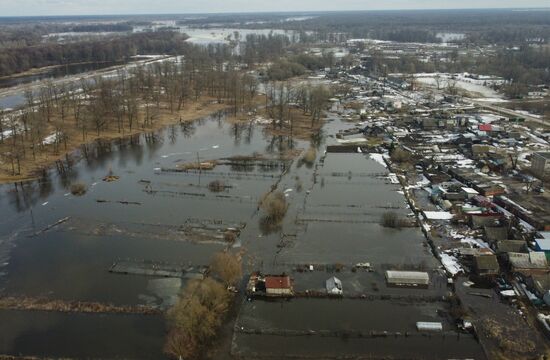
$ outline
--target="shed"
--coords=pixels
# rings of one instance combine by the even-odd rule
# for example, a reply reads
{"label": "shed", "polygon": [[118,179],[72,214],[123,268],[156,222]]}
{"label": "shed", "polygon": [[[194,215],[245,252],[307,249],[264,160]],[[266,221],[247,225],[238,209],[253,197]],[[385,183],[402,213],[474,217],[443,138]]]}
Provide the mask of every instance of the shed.
{"label": "shed", "polygon": [[475,189],[467,187],[462,187],[462,191],[466,198],[467,197],[469,199],[474,197],[475,196],[479,195],[479,194]]}
{"label": "shed", "polygon": [[343,293],[342,283],[341,280],[335,277],[332,277],[326,280],[326,289],[328,294],[331,295],[342,295]]}
{"label": "shed", "polygon": [[547,273],[543,274],[533,274],[529,277],[527,282],[534,291],[538,294],[542,296],[546,295],[550,290],[550,273]]}
{"label": "shed", "polygon": [[508,255],[508,260],[512,266],[513,270],[530,269],[542,269],[546,268],[547,264],[546,257],[544,253],[531,252],[529,253],[514,253],[510,252]]}
{"label": "shed", "polygon": [[386,277],[387,283],[391,285],[410,286],[429,286],[429,274],[425,272],[405,271],[390,271],[386,271]]}
{"label": "shed", "polygon": [[484,230],[487,241],[492,243],[493,242],[497,241],[506,240],[508,239],[508,229],[509,228],[505,227],[484,226]]}
{"label": "shed", "polygon": [[417,321],[416,326],[419,332],[420,331],[441,332],[442,332],[443,328],[442,323],[438,322],[418,322]]}
{"label": "shed", "polygon": [[481,256],[476,256],[474,261],[476,272],[477,274],[483,276],[489,276],[498,275],[500,268],[497,259],[496,255],[483,255]]}
{"label": "shed", "polygon": [[501,254],[510,252],[521,253],[527,252],[526,242],[522,240],[503,240],[497,242],[497,253]]}

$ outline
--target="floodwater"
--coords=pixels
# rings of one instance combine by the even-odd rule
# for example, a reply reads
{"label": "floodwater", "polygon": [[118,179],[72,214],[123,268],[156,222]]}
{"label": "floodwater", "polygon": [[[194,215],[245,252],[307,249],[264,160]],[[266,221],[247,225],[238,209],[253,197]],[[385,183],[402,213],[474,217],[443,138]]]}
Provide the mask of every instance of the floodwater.
{"label": "floodwater", "polygon": [[121,357],[139,359],[163,359],[162,349],[163,341],[162,335],[165,327],[162,318],[157,316],[111,315],[66,314],[58,313],[9,311],[0,311],[0,348],[3,354],[35,354],[50,358],[99,358],[104,359]]}
{"label": "floodwater", "polygon": [[[73,156],[82,158],[67,175],[61,176],[52,170],[47,178],[29,184],[16,193],[14,185],[0,186],[0,295],[43,297],[53,299],[95,301],[124,305],[146,304],[164,308],[172,304],[184,281],[131,275],[118,275],[107,272],[116,259],[163,262],[188,265],[206,265],[214,254],[228,247],[224,240],[195,241],[174,230],[185,223],[248,224],[256,210],[259,198],[279,179],[282,167],[264,168],[257,166],[220,165],[210,172],[171,173],[159,171],[158,168],[173,168],[179,163],[217,159],[238,155],[262,154],[276,159],[289,143],[284,137],[272,137],[253,124],[237,125],[229,124],[222,114],[196,122],[169,127],[161,131],[124,140],[90,147],[86,157],[82,151]],[[0,317],[0,354],[10,354],[88,357],[155,358],[154,354],[160,354],[165,331],[162,319],[152,317],[103,315],[82,315],[4,311]],[[82,197],[72,196],[67,188],[72,181],[81,181],[88,185],[88,192]],[[209,192],[208,183],[217,179],[223,180],[229,188],[220,194]],[[119,181],[109,183],[102,180],[110,171],[120,177]],[[47,226],[69,216],[69,221],[41,233]],[[114,201],[128,201],[136,204],[121,204]],[[103,327],[114,329],[103,332]],[[8,331],[9,337],[1,336]],[[112,201],[100,203],[96,200]]]}
{"label": "floodwater", "polygon": [[78,74],[89,71],[94,71],[103,69],[114,66],[125,64],[127,62],[122,61],[118,62],[89,63],[73,64],[51,68],[39,73],[22,76],[0,78],[0,89],[7,88],[23,84],[31,83],[37,81],[47,79],[52,79],[67,76]]}
{"label": "floodwater", "polygon": [[[394,300],[354,300],[298,299],[288,302],[243,302],[236,322],[243,330],[266,329],[304,331],[384,331],[411,333],[410,337],[375,338],[262,335],[238,332],[232,347],[233,353],[253,358],[266,352],[274,356],[333,356],[365,354],[400,357],[439,358],[446,353],[458,358],[484,358],[479,345],[471,336],[457,334],[448,320],[447,304],[442,301],[406,301],[406,295],[433,297],[445,295],[445,279],[437,276],[439,264],[431,257],[419,228],[389,229],[380,226],[380,216],[389,209],[407,217],[410,212],[398,187],[389,180],[387,169],[366,154],[325,154],[326,145],[336,143],[329,135],[350,125],[331,117],[321,136],[312,138],[311,145],[317,149],[318,165],[282,162],[276,167],[263,167],[252,164],[223,164],[210,171],[170,172],[177,164],[239,156],[263,154],[266,158],[277,159],[291,148],[307,148],[311,143],[271,135],[259,126],[252,124],[231,124],[221,114],[192,123],[172,126],[161,131],[120,141],[97,144],[72,156],[80,159],[66,175],[60,175],[52,170],[47,177],[15,191],[13,184],[0,187],[0,278],[0,295],[41,296],[51,299],[95,301],[124,305],[145,304],[165,309],[173,303],[185,280],[114,274],[107,272],[117,259],[189,265],[206,265],[214,254],[229,245],[216,237],[198,238],[178,230],[184,224],[244,225],[241,235],[233,246],[245,251],[245,271],[290,272],[299,264],[344,264],[348,269],[340,275],[345,292],[386,294]],[[161,317],[0,311],[0,354],[87,358],[160,358],[166,328]],[[290,206],[281,228],[265,227],[257,210],[258,199],[275,184],[286,194]],[[430,272],[433,281],[429,289],[392,289],[384,287],[383,270],[395,267],[422,268]],[[322,289],[324,281],[333,273],[313,272],[295,276],[298,289]],[[423,336],[414,330],[416,321],[442,321],[447,335]],[[82,198],[71,195],[68,189],[71,182],[77,180],[88,184],[88,192]],[[352,273],[348,268],[357,262],[370,262],[376,268],[374,273]],[[223,180],[228,187],[223,193],[211,193],[207,185],[214,180]],[[101,179],[111,172],[121,178],[109,184]],[[65,223],[44,231],[49,225],[70,216]]]}
{"label": "floodwater", "polygon": [[[259,236],[250,235],[245,243],[253,263],[251,268],[266,273],[288,273],[294,281],[296,291],[324,292],[326,279],[334,275],[342,281],[344,296],[368,295],[375,298],[368,300],[299,298],[288,301],[244,301],[236,324],[237,332],[233,346],[233,354],[247,358],[260,358],[264,355],[277,357],[308,358],[317,356],[321,358],[338,358],[358,356],[380,358],[412,358],[425,359],[458,358],[485,359],[481,346],[471,335],[459,334],[449,316],[448,304],[441,299],[448,293],[446,277],[441,274],[440,265],[431,253],[419,228],[389,229],[380,224],[382,214],[390,210],[405,218],[411,213],[399,186],[391,182],[387,168],[364,153],[325,153],[326,146],[338,143],[329,135],[354,126],[330,115],[322,140],[313,143],[318,149],[318,163],[311,167],[294,164],[289,175],[283,178],[278,189],[286,190],[291,203],[281,232]],[[426,271],[430,274],[431,283],[428,289],[389,288],[385,283],[384,271],[390,269],[412,269]],[[430,335],[419,333],[416,329],[416,321],[441,322],[446,333]],[[370,262],[375,272],[351,271],[351,267],[360,262]],[[314,270],[302,272],[295,269],[312,263]],[[382,333],[389,332],[389,337],[370,337],[371,332]],[[334,270],[334,265],[344,265],[344,270]],[[298,191],[297,181],[302,183],[303,191]]]}

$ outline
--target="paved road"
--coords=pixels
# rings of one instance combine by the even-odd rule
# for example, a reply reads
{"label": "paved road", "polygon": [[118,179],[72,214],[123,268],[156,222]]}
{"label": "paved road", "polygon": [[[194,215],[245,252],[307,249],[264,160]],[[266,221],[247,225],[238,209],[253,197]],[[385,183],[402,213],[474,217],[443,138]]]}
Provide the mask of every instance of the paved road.
{"label": "paved road", "polygon": [[543,119],[527,115],[517,112],[513,110],[498,106],[485,102],[478,101],[474,100],[471,100],[474,104],[482,108],[486,109],[508,116],[522,118],[526,119],[528,121],[545,125],[550,125],[550,123]]}

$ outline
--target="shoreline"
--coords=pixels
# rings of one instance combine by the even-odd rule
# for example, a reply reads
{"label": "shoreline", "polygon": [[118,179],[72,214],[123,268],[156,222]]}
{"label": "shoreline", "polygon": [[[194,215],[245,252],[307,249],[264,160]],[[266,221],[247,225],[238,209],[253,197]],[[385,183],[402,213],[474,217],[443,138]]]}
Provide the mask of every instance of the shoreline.
{"label": "shoreline", "polygon": [[[80,137],[78,141],[73,141],[69,143],[66,150],[60,150],[58,154],[52,153],[53,144],[45,145],[45,150],[38,154],[36,159],[29,158],[21,161],[21,174],[17,175],[8,175],[6,169],[6,161],[1,162],[2,167],[0,174],[0,185],[6,185],[37,180],[41,177],[40,172],[49,170],[54,166],[56,162],[62,160],[82,146],[94,143],[99,140],[112,141],[159,130],[175,124],[192,122],[228,109],[230,105],[210,102],[213,99],[202,99],[202,101],[194,102],[187,108],[172,114],[164,114],[150,127],[137,126],[131,131],[119,132],[114,129],[106,131],[98,136],[92,133],[87,133],[87,137],[84,142]],[[200,106],[206,102],[208,102],[207,106]],[[6,139],[5,143],[10,140]]]}

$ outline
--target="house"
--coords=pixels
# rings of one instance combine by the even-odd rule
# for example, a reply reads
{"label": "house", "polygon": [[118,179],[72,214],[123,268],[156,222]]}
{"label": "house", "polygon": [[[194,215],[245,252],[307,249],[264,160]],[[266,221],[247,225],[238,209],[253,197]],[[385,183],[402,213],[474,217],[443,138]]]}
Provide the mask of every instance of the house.
{"label": "house", "polygon": [[281,276],[265,276],[265,284],[266,294],[269,296],[293,296],[293,289],[291,281],[289,276],[283,275]]}
{"label": "house", "polygon": [[265,276],[258,272],[252,274],[247,285],[247,294],[250,296],[284,297],[289,297],[294,295],[292,282],[289,276],[285,275],[265,275]]}
{"label": "house", "polygon": [[546,273],[542,274],[533,274],[526,278],[526,282],[529,287],[532,291],[540,297],[546,296],[550,290],[550,273]]}
{"label": "house", "polygon": [[549,198],[544,195],[522,194],[511,194],[507,196],[498,196],[494,198],[494,203],[502,207],[526,222],[537,230],[542,231],[546,231],[550,230],[550,208],[548,208]]}
{"label": "house", "polygon": [[546,239],[542,238],[544,239],[535,239],[535,250],[539,252],[543,252],[546,256],[547,260],[550,259],[550,239]]}
{"label": "house", "polygon": [[508,238],[508,229],[507,227],[503,227],[485,226],[484,228],[485,236],[486,240],[490,243],[492,243],[498,241],[507,240]]}
{"label": "house", "polygon": [[542,178],[550,175],[550,152],[539,152],[533,154],[531,161],[531,170],[537,177]]}
{"label": "house", "polygon": [[326,280],[326,286],[327,294],[332,295],[342,295],[343,293],[343,289],[341,280],[335,277],[332,277]]}
{"label": "house", "polygon": [[467,199],[470,199],[480,194],[475,190],[475,189],[467,187],[462,187],[461,190],[463,197]]}
{"label": "house", "polygon": [[527,246],[525,241],[521,240],[500,240],[502,241],[497,241],[496,246],[496,250],[497,254],[516,253],[526,253],[527,251]]}
{"label": "house", "polygon": [[500,270],[496,255],[483,255],[481,256],[476,256],[474,259],[474,264],[475,270],[477,275],[482,276],[494,276],[498,275]]}
{"label": "house", "polygon": [[486,213],[476,214],[475,213],[469,214],[470,218],[470,224],[473,229],[477,229],[489,227],[495,227],[500,221],[503,217],[502,214],[491,212],[484,212]]}
{"label": "house", "polygon": [[405,271],[386,271],[386,278],[388,285],[399,286],[414,286],[429,287],[429,274],[425,272]]}
{"label": "house", "polygon": [[528,270],[547,269],[547,263],[546,254],[537,252],[521,253],[516,253],[510,252],[507,257],[513,271]]}

